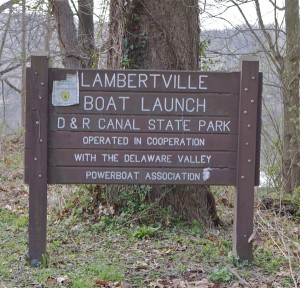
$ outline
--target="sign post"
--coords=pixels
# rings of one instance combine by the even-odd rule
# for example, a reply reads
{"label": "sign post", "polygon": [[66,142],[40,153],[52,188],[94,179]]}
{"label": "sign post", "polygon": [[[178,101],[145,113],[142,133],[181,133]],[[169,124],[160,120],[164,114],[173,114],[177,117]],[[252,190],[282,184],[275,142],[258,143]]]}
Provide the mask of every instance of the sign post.
{"label": "sign post", "polygon": [[254,58],[242,58],[240,62],[241,68],[240,100],[239,109],[239,121],[237,161],[237,173],[236,184],[235,203],[233,248],[236,255],[241,259],[245,259],[249,261],[253,261],[252,248],[252,243],[249,239],[253,232],[254,195],[254,186],[259,184],[256,171],[257,165],[259,166],[259,159],[256,155],[260,145],[257,140],[260,133],[260,117],[259,113],[260,109],[260,84],[261,80],[259,72],[259,62]]}
{"label": "sign post", "polygon": [[116,184],[177,184],[200,185],[232,185],[237,187],[234,227],[234,250],[241,259],[252,261],[251,243],[247,242],[253,230],[253,186],[258,183],[259,164],[260,102],[262,78],[258,70],[258,62],[247,59],[242,60],[241,72],[160,71],[122,70],[48,69],[46,57],[32,56],[32,66],[28,70],[28,88],[25,163],[25,180],[30,186],[30,199],[29,258],[39,260],[46,251],[46,228],[47,184],[95,183]]}
{"label": "sign post", "polygon": [[31,68],[27,69],[26,114],[25,152],[25,182],[29,184],[29,262],[34,264],[40,262],[42,258],[46,253],[47,208],[47,157],[48,135],[48,59],[45,55],[32,55]]}

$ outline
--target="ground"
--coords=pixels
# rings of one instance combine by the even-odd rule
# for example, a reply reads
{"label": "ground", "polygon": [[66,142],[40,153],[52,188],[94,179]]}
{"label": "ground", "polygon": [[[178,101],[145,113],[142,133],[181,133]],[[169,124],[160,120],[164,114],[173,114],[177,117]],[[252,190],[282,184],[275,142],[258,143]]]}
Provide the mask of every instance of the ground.
{"label": "ground", "polygon": [[48,229],[47,250],[50,260],[35,266],[30,266],[27,261],[28,223],[28,186],[23,183],[23,135],[13,135],[1,138],[0,157],[0,288],[21,287],[176,287],[197,287],[201,288],[214,287],[300,287],[300,271],[299,267],[300,251],[300,238],[299,219],[296,212],[292,215],[279,203],[266,204],[258,190],[256,198],[255,214],[254,263],[241,262],[232,255],[232,218],[233,212],[232,187],[215,188],[215,193],[219,214],[223,221],[222,227],[214,228],[206,228],[198,223],[187,223],[182,220],[169,216],[168,211],[160,212],[160,220],[149,221],[149,206],[137,207],[131,202],[131,209],[121,212],[111,203],[98,201],[95,209],[94,194],[90,193],[94,188],[71,185],[49,185],[48,194]]}

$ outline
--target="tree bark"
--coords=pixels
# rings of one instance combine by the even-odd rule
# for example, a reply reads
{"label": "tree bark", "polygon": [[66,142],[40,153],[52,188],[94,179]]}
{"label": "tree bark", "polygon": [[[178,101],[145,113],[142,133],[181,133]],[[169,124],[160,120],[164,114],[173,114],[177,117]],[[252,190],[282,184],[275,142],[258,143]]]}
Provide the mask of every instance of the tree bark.
{"label": "tree bark", "polygon": [[127,24],[128,26],[126,36],[129,43],[133,45],[133,49],[128,49],[128,58],[132,60],[132,65],[128,68],[139,68],[173,70],[198,70],[199,66],[199,43],[200,32],[198,15],[199,13],[197,2],[193,0],[183,1],[179,0],[147,1],[136,0],[131,3],[131,12],[127,17]]}
{"label": "tree bark", "polygon": [[[25,125],[26,105],[26,76],[26,29],[27,31],[26,24],[26,0],[22,0],[22,30],[21,51],[22,71],[22,75],[21,104],[21,119],[22,127],[26,126]],[[9,18],[11,15],[11,9],[10,11]]]}
{"label": "tree bark", "polygon": [[78,11],[76,11],[79,21],[77,32],[74,20],[74,14],[70,6],[68,1],[60,0],[49,0],[55,20],[59,43],[61,48],[63,65],[67,68],[97,68],[98,58],[99,54],[95,46],[94,35],[93,11],[94,7],[93,0],[78,0]]}
{"label": "tree bark", "polygon": [[300,59],[299,48],[299,0],[286,0],[285,20],[286,26],[286,52],[284,73],[282,73],[284,108],[283,142],[283,185],[285,193],[292,193],[296,188],[300,186],[300,167],[299,124],[299,63]]}
{"label": "tree bark", "polygon": [[82,62],[81,66],[84,68],[90,67],[91,68],[97,68],[98,56],[97,50],[94,41],[94,30],[93,13],[94,5],[93,0],[78,0],[78,12],[79,22],[78,33],[78,37],[81,53]]}
{"label": "tree bark", "polygon": [[56,0],[50,0],[53,15],[54,15],[58,37],[59,42],[62,54],[62,60],[64,67],[69,68],[77,68],[81,66],[80,47],[78,41],[77,34],[74,22],[72,9],[69,5],[68,1]]}
{"label": "tree bark", "polygon": [[[140,0],[125,1],[117,0],[111,2],[110,42],[111,48],[108,57],[108,65],[112,68],[124,67],[132,69],[191,70],[198,70],[199,66],[199,41],[200,33],[198,16],[199,12],[197,0],[150,0],[146,1]],[[178,185],[176,186],[154,186],[152,198],[160,198],[167,188],[168,192],[160,201],[162,206],[172,206],[177,214],[185,218],[190,221],[197,220],[207,224],[220,224],[220,220],[217,214],[215,202],[214,198],[208,186],[198,186]],[[117,19],[116,15],[123,17]],[[115,42],[117,49],[114,49]]]}
{"label": "tree bark", "polygon": [[110,12],[109,19],[110,17],[109,28],[109,38],[107,42],[108,49],[107,62],[107,66],[112,69],[116,69],[120,68],[123,58],[123,42],[125,31],[125,8],[124,3],[123,5],[124,0],[110,0]]}

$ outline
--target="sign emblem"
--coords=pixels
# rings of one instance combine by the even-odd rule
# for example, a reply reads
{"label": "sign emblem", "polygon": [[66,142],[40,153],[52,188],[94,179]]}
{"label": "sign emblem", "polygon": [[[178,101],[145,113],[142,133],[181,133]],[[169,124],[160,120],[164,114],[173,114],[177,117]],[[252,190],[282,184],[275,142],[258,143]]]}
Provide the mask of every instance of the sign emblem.
{"label": "sign emblem", "polygon": [[52,101],[52,105],[55,106],[67,106],[78,105],[79,103],[79,87],[78,72],[77,72],[73,74],[67,74],[65,80],[57,80],[53,81]]}
{"label": "sign emblem", "polygon": [[70,93],[67,91],[63,91],[62,90],[61,95],[62,100],[66,102],[69,101],[70,97]]}

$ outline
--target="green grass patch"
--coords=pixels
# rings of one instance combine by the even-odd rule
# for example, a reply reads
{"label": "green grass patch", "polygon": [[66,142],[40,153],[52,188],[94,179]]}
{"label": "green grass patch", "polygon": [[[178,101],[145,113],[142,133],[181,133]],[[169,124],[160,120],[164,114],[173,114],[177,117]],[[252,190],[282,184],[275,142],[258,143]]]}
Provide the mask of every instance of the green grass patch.
{"label": "green grass patch", "polygon": [[103,262],[98,261],[96,262],[78,264],[75,270],[68,274],[70,278],[73,287],[81,288],[86,287],[96,287],[97,281],[110,281],[117,282],[115,281],[121,282],[123,281],[124,273],[124,268],[119,265],[115,263],[110,263],[110,264]]}

